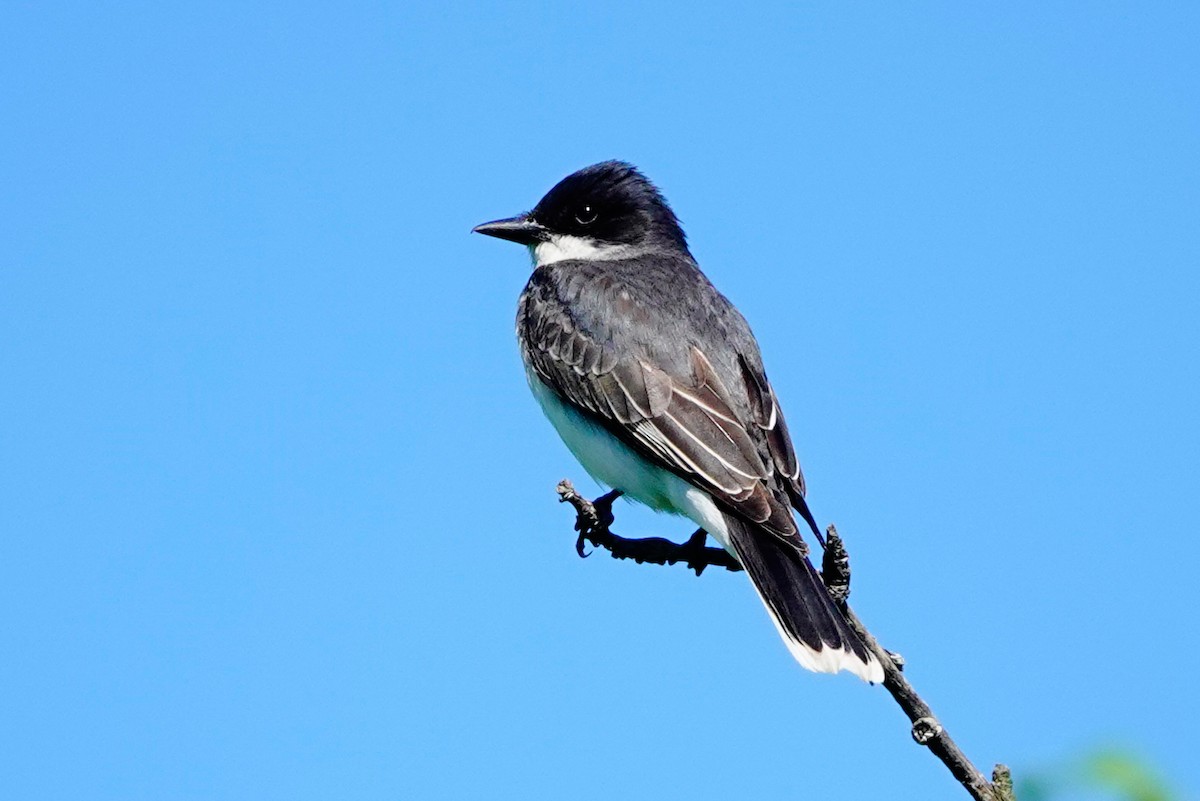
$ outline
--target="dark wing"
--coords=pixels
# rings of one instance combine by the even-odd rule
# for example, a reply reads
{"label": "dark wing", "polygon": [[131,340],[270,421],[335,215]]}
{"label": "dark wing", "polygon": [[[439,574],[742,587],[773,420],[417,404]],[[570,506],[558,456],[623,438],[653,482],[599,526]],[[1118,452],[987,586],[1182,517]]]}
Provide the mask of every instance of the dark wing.
{"label": "dark wing", "polygon": [[[533,290],[522,297],[518,328],[524,354],[534,374],[566,400],[605,425],[607,429],[648,458],[706,490],[728,508],[784,538],[800,542],[781,487],[795,486],[800,493],[799,470],[778,406],[764,376],[745,359],[744,386],[729,387],[722,382],[708,356],[695,344],[680,343],[688,358],[679,361],[691,369],[673,374],[641,357],[580,329],[557,298]],[[744,420],[733,410],[748,407],[754,420]],[[730,392],[742,393],[742,403],[735,401]]]}
{"label": "dark wing", "polygon": [[785,489],[792,506],[802,516],[819,540],[821,536],[820,530],[805,500],[805,482],[780,405],[762,367],[761,360],[752,359],[745,354],[739,354],[739,362],[749,397],[752,413],[766,440],[770,456],[778,478]]}
{"label": "dark wing", "polygon": [[739,354],[739,361],[755,424],[759,427],[766,439],[773,464],[777,473],[787,486],[790,494],[802,498],[805,494],[805,482],[780,405],[758,359],[751,360],[746,354]]}

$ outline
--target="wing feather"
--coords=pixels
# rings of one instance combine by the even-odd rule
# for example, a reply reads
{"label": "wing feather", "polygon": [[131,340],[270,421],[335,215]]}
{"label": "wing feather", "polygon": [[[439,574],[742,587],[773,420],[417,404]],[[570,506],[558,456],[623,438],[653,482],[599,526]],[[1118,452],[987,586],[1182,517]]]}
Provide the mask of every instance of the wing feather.
{"label": "wing feather", "polygon": [[805,483],[789,432],[774,392],[761,368],[750,363],[744,354],[740,354],[739,360],[753,415],[758,426],[764,433],[772,461],[778,474],[787,480],[793,493],[803,498],[805,491]]}

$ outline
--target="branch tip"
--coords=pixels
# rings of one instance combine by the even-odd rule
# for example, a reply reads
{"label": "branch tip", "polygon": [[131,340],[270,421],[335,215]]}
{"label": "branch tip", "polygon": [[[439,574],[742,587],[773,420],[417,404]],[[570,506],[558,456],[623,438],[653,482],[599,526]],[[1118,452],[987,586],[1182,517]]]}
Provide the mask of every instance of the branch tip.
{"label": "branch tip", "polygon": [[821,573],[822,579],[832,598],[840,607],[844,607],[850,594],[850,582],[851,576],[848,552],[834,525],[827,526],[822,558]]}
{"label": "branch tip", "polygon": [[1013,781],[1010,769],[1005,764],[997,764],[994,769],[992,775],[992,787],[995,801],[1016,801]]}

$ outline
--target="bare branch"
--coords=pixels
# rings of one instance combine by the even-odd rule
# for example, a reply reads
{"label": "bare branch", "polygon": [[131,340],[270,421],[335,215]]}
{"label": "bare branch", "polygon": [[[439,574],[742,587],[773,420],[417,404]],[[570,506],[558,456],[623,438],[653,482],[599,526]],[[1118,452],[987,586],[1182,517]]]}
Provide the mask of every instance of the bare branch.
{"label": "bare branch", "polygon": [[[934,714],[932,710],[916,692],[902,672],[903,660],[898,661],[881,646],[843,599],[838,604],[852,627],[874,653],[885,669],[884,686],[904,712],[912,724],[912,736],[917,743],[926,746],[944,763],[954,776],[977,801],[1002,801],[1005,796],[998,795],[995,788],[973,764],[953,740]],[[830,553],[835,551],[844,556],[846,590],[848,595],[849,566],[844,544],[834,526],[830,525],[826,531],[826,563]]]}
{"label": "bare branch", "polygon": [[[991,782],[974,766],[949,735],[930,708],[916,692],[903,674],[904,661],[901,656],[883,649],[847,604],[850,591],[850,563],[845,546],[835,527],[830,525],[823,542],[822,577],[831,595],[849,623],[884,667],[884,686],[912,723],[911,737],[939,758],[976,801],[1015,801],[1011,775],[1006,765],[996,765]],[[699,576],[707,565],[718,565],[734,572],[743,568],[723,549],[704,546],[706,534],[701,528],[685,543],[677,544],[661,538],[631,539],[618,536],[609,531],[613,522],[612,503],[621,493],[615,490],[590,503],[579,495],[569,481],[564,479],[557,487],[561,502],[568,502],[576,509],[577,553],[586,558],[585,542],[607,549],[615,559],[633,559],[637,562],[667,565],[683,562]]]}

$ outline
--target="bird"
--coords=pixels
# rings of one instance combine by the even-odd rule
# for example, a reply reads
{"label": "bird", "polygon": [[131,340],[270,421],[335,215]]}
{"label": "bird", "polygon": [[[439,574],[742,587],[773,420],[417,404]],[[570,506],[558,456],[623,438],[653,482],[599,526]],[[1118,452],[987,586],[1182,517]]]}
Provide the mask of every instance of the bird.
{"label": "bird", "polygon": [[810,560],[795,514],[821,539],[805,497],[805,483],[780,403],[766,373],[758,344],[745,318],[702,272],[689,248],[682,224],[659,189],[632,163],[614,160],[590,165],[561,179],[529,212],[480,224],[471,231],[527,246],[534,268],[518,302],[516,328],[520,354],[533,396],[569,450],[595,480],[650,508],[688,518],[733,556],[742,567],[795,660],[803,667],[822,674],[847,671],[872,684],[883,681],[883,666],[834,603]]}

